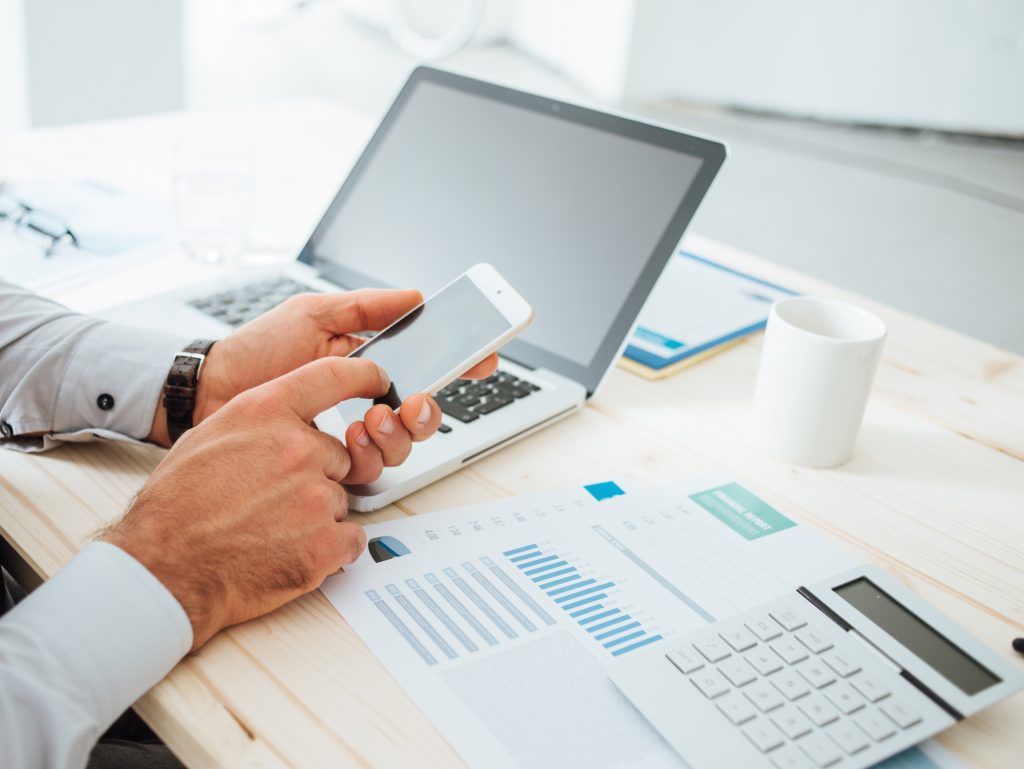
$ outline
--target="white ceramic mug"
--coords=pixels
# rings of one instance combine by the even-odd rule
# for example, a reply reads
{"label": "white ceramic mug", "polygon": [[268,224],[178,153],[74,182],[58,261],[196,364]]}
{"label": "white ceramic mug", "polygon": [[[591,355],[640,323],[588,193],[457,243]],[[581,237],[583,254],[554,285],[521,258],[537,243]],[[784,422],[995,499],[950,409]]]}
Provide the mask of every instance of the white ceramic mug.
{"label": "white ceramic mug", "polygon": [[755,449],[786,462],[811,467],[834,467],[847,461],[851,456],[886,335],[886,326],[876,315],[847,302],[825,298],[795,297],[777,301],[770,310],[755,393],[750,438]]}

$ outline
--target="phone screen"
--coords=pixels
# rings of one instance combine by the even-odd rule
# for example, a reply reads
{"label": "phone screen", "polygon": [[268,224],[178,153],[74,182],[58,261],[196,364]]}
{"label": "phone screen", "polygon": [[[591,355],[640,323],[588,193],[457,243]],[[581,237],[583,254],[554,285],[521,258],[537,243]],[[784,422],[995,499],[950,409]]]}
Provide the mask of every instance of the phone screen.
{"label": "phone screen", "polygon": [[[364,357],[374,361],[388,373],[400,399],[424,390],[506,332],[512,325],[468,277],[463,276],[388,329],[380,333],[353,353],[351,357]],[[369,402],[365,399],[343,403],[339,407],[347,420],[361,419]]]}

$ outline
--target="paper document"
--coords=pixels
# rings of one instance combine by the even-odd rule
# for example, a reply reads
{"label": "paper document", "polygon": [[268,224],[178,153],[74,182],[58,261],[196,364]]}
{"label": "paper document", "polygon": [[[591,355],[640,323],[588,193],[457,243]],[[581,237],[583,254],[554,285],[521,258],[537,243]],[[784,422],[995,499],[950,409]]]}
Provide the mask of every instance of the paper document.
{"label": "paper document", "polygon": [[369,551],[343,575],[329,579],[321,589],[471,767],[500,768],[678,767],[684,764],[604,674],[608,661],[777,597],[854,565],[849,556],[770,506],[725,475],[716,475],[653,490],[623,492],[619,484],[608,483],[545,495],[516,498],[368,526]]}
{"label": "paper document", "polygon": [[24,237],[24,233],[8,221],[0,223],[0,277],[45,295],[52,295],[122,269],[127,266],[166,251],[170,240],[170,216],[165,207],[145,197],[115,189],[91,180],[43,180],[4,185],[4,194],[39,213],[61,231],[65,227],[75,234],[77,245],[62,243],[47,256],[44,245]]}
{"label": "paper document", "polygon": [[794,292],[722,266],[690,252],[679,251],[668,263],[640,313],[637,328],[630,340],[625,353],[626,357],[653,369],[661,369],[748,335],[764,327],[771,304],[778,299],[792,296]]}

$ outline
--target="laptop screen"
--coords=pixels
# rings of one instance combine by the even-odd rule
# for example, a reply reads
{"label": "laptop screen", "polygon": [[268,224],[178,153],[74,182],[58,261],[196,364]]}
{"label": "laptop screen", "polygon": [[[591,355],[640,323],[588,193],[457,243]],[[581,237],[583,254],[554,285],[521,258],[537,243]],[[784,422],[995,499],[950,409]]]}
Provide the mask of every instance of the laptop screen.
{"label": "laptop screen", "polygon": [[698,201],[725,154],[719,144],[423,68],[412,77],[357,164],[302,256],[330,278],[350,288],[364,285],[414,287],[429,295],[477,262],[491,262],[534,307],[537,321],[502,353],[525,365],[547,367],[582,382],[592,392],[619,350],[643,302],[692,215],[693,191],[700,176]]}

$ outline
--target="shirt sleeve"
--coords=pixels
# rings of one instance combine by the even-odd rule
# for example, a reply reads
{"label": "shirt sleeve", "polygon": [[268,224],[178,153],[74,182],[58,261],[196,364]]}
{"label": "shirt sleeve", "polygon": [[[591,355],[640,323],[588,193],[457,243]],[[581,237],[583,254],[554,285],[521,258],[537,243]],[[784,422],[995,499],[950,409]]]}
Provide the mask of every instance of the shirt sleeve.
{"label": "shirt sleeve", "polygon": [[193,638],[189,619],[173,595],[140,562],[110,543],[94,542],[85,547],[69,564],[0,619],[0,741],[5,765],[22,769],[68,769],[84,767],[95,742],[124,710],[165,676],[190,649]]}
{"label": "shirt sleeve", "polygon": [[54,302],[0,281],[0,406],[0,439],[5,447],[28,451],[44,450],[64,441],[85,441],[98,437],[139,441],[149,434],[160,394],[174,355],[190,341],[184,337],[138,329],[75,313]]}

